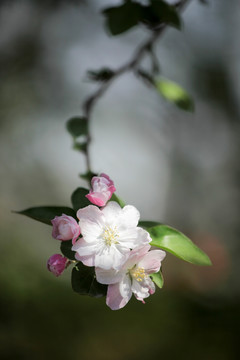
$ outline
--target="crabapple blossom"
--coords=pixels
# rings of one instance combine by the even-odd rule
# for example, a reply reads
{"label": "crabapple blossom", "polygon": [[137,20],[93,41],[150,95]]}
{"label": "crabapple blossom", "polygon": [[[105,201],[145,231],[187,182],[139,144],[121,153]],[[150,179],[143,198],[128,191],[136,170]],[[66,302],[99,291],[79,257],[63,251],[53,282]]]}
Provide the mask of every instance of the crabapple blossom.
{"label": "crabapple blossom", "polygon": [[77,260],[82,261],[84,265],[91,266],[96,266],[107,270],[112,268],[118,270],[119,270],[128,257],[131,249],[148,244],[151,240],[148,232],[137,226],[140,216],[139,212],[134,206],[128,205],[122,208],[116,202],[110,201],[104,208],[100,209],[96,206],[90,205],[77,211],[77,216],[79,219],[79,223],[81,230],[82,237],[73,245],[72,250],[76,252],[75,256]]}
{"label": "crabapple blossom", "polygon": [[56,277],[60,276],[63,272],[65,270],[68,259],[59,254],[54,254],[48,259],[47,263],[47,267],[49,271],[53,273]]}
{"label": "crabapple blossom", "polygon": [[52,235],[55,239],[63,241],[70,240],[72,239],[72,243],[74,244],[79,236],[80,234],[80,228],[77,222],[73,217],[63,214],[61,215],[63,216],[57,216],[52,220],[51,221],[53,226]]}
{"label": "crabapple blossom", "polygon": [[113,269],[107,270],[96,267],[96,275],[97,281],[103,284],[109,284],[107,294],[106,303],[112,310],[116,310],[125,306],[128,303],[133,293],[136,298],[144,303],[144,299],[155,292],[155,286],[149,275],[160,270],[161,262],[165,257],[165,252],[161,250],[155,250],[149,251],[151,245],[145,245],[144,247],[138,248],[131,252],[128,259],[119,271]]}
{"label": "crabapple blossom", "polygon": [[107,202],[111,197],[112,195],[116,190],[116,189],[113,182],[109,177],[109,176],[103,173],[99,175],[101,176],[94,176],[91,181],[91,184],[92,188],[89,193],[86,196],[90,202],[98,206],[105,206]]}

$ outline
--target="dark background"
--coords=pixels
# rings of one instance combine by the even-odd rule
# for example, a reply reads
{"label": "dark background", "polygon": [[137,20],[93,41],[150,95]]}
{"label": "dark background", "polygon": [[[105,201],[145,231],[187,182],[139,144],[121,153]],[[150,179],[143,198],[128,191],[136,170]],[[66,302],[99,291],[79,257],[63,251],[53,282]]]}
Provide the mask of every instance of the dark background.
{"label": "dark background", "polygon": [[59,243],[51,237],[51,228],[10,212],[38,205],[70,205],[70,195],[77,186],[87,186],[77,175],[85,169],[84,157],[71,149],[71,140],[65,129],[66,120],[71,116],[81,114],[81,103],[96,87],[86,79],[86,70],[108,65],[115,68],[127,61],[135,49],[148,35],[144,28],[134,29],[118,37],[108,36],[100,9],[119,1],[10,1],[0,2],[0,137],[1,181],[0,304],[0,359],[64,359],[68,358],[89,359],[183,359],[228,360],[237,359],[240,304],[239,299],[239,210],[240,206],[239,175],[239,142],[240,6],[238,1],[211,0],[207,6],[193,0],[183,14],[184,26],[182,33],[169,28],[156,46],[162,75],[181,84],[194,96],[196,105],[195,114],[184,112],[167,103],[130,74],[117,80],[95,108],[91,126],[92,139],[91,156],[94,170],[106,172],[114,179],[118,194],[128,203],[136,206],[140,211],[143,219],[162,221],[183,231],[209,255],[213,263],[212,268],[202,268],[181,262],[169,255],[163,264],[165,287],[148,299],[145,306],[133,298],[123,310],[111,311],[105,304],[105,300],[82,297],[72,292],[70,281],[70,268],[57,280],[46,269],[46,260],[59,250]]}

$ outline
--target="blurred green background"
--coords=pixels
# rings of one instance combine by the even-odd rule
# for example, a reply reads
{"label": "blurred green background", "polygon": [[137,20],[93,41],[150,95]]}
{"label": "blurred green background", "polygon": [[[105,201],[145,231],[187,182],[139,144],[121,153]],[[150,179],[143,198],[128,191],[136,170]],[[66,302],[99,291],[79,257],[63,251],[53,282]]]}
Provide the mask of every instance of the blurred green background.
{"label": "blurred green background", "polygon": [[106,95],[96,106],[91,127],[93,138],[91,153],[93,170],[106,172],[114,179],[118,194],[128,203],[136,206],[140,211],[143,219],[162,221],[183,231],[209,255],[213,263],[212,268],[201,268],[186,264],[169,255],[163,264],[165,287],[148,299],[145,306],[133,298],[123,310],[111,311],[105,304],[105,300],[81,297],[71,291],[70,268],[58,279],[46,270],[47,259],[59,250],[59,243],[51,237],[51,228],[10,212],[37,205],[70,205],[70,195],[77,186],[87,186],[77,175],[85,170],[84,158],[71,149],[71,140],[65,129],[66,119],[81,113],[81,103],[96,87],[86,79],[86,70],[99,68],[105,65],[116,68],[130,57],[136,45],[148,37],[144,28],[136,29],[118,37],[108,37],[99,9],[119,1],[2,0],[0,4],[0,144],[1,175],[0,309],[0,359],[64,359],[68,358],[105,360],[112,359],[185,359],[228,360],[237,359],[240,308],[239,297],[239,239],[240,231],[239,148],[240,48],[239,38],[240,22],[240,10],[239,1],[210,0],[207,7],[193,0],[184,13],[184,28],[182,32],[169,28],[156,47],[163,75],[185,87],[195,97],[196,109],[194,114],[185,113],[162,100],[155,92],[145,87],[133,76],[129,74],[116,81]]}

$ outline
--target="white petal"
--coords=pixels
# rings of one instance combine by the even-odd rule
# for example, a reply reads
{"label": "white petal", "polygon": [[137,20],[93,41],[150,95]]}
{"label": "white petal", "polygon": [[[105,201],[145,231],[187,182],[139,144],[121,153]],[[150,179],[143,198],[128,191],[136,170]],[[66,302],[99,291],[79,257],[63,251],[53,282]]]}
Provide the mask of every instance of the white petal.
{"label": "white petal", "polygon": [[147,297],[149,297],[149,289],[147,285],[143,286],[144,284],[144,282],[139,282],[134,279],[132,281],[132,285],[131,287],[132,291],[136,297],[137,299],[141,300]]}
{"label": "white petal", "polygon": [[138,230],[138,234],[139,246],[141,242],[142,245],[150,243],[152,240],[149,233],[145,230],[139,227],[137,228]]}
{"label": "white petal", "polygon": [[105,269],[100,268],[96,267],[95,269],[97,281],[103,284],[114,284],[120,282],[123,278],[125,274],[125,271],[118,271],[114,269],[105,270]]}
{"label": "white petal", "polygon": [[95,257],[94,255],[86,256],[79,256],[78,252],[77,254],[76,252],[75,257],[76,259],[80,261],[85,265],[91,267],[95,265],[94,259]]}
{"label": "white petal", "polygon": [[119,242],[125,246],[129,248],[133,249],[137,247],[143,246],[147,244],[151,241],[151,239],[148,232],[142,229],[143,228],[135,227],[137,228],[133,228],[127,229],[123,231],[119,231]]}
{"label": "white petal", "polygon": [[118,223],[121,228],[137,227],[140,218],[140,214],[139,212],[135,207],[131,205],[127,205],[122,209]]}
{"label": "white petal", "polygon": [[127,255],[120,252],[116,247],[112,245],[111,247],[106,246],[102,247],[102,249],[96,253],[95,260],[95,266],[98,267],[102,268],[107,270],[111,268],[119,270],[125,261],[127,257]]}
{"label": "white petal", "polygon": [[154,283],[148,275],[147,279],[144,280],[146,284],[146,286],[147,286],[149,290],[149,294],[151,295],[155,293],[155,285]]}
{"label": "white petal", "polygon": [[122,280],[119,285],[119,289],[120,293],[123,297],[124,298],[130,298],[132,293],[131,286],[131,280],[129,276],[130,275],[125,274],[123,279]]}
{"label": "white petal", "polygon": [[100,225],[98,226],[102,226],[104,225],[103,220],[103,216],[102,212],[98,207],[93,205],[90,205],[78,210],[77,212],[77,216],[80,221],[83,220],[91,222]]}
{"label": "white petal", "polygon": [[83,238],[82,238],[76,242],[72,247],[72,250],[77,252],[79,256],[85,256],[94,255],[96,251],[96,243],[90,244],[86,242],[85,242]]}
{"label": "white petal", "polygon": [[85,241],[90,243],[91,242],[96,242],[98,241],[98,237],[102,234],[103,230],[103,227],[99,226],[99,224],[97,224],[91,221],[87,220],[83,219],[85,220],[80,220],[79,223],[81,231],[81,233]]}
{"label": "white petal", "polygon": [[104,220],[106,225],[108,225],[115,226],[118,222],[118,220],[122,210],[119,204],[113,201],[110,201],[101,211],[104,216]]}
{"label": "white petal", "polygon": [[132,295],[132,292],[129,293],[128,296],[124,297],[121,295],[119,287],[119,283],[115,283],[117,284],[109,285],[108,288],[106,300],[106,304],[113,310],[117,310],[122,308],[127,304],[130,299]]}
{"label": "white petal", "polygon": [[138,267],[143,267],[147,273],[148,274],[154,273],[160,271],[161,261],[165,258],[166,254],[164,251],[160,250],[151,250],[153,251],[149,251],[140,261],[139,260]]}

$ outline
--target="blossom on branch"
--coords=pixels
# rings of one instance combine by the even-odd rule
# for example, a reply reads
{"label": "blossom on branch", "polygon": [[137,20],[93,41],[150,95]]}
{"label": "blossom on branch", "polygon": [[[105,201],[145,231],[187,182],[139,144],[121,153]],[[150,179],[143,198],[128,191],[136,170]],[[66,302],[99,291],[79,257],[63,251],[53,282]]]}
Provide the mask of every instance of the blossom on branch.
{"label": "blossom on branch", "polygon": [[99,267],[108,270],[112,268],[116,270],[119,270],[128,257],[132,249],[148,244],[151,240],[148,232],[139,227],[137,227],[140,216],[139,212],[134,206],[128,205],[122,209],[117,203],[112,201],[107,204],[104,208],[100,209],[96,206],[90,205],[82,209],[78,210],[77,215],[79,219],[79,223],[81,230],[82,237],[73,245],[72,250],[76,252],[75,256],[77,260],[83,261],[83,265]]}
{"label": "blossom on branch", "polygon": [[105,206],[107,202],[111,198],[112,194],[116,191],[116,189],[113,182],[109,177],[109,176],[103,173],[99,175],[101,176],[94,176],[91,181],[91,184],[92,188],[89,193],[86,196],[90,202],[98,206]]}
{"label": "blossom on branch", "polygon": [[63,216],[56,216],[51,222],[53,226],[52,235],[55,239],[63,241],[71,240],[72,238],[72,243],[74,244],[79,236],[80,234],[80,228],[78,224],[74,218],[70,216],[63,214],[61,215]]}
{"label": "blossom on branch", "polygon": [[54,274],[57,277],[61,275],[65,269],[68,261],[68,259],[59,254],[54,254],[49,258],[47,262],[47,266],[48,270]]}
{"label": "blossom on branch", "polygon": [[144,299],[155,292],[155,286],[149,275],[157,272],[160,270],[161,262],[165,257],[166,253],[161,250],[155,250],[149,251],[151,245],[145,245],[145,246],[134,250],[130,253],[129,257],[125,263],[119,271],[112,269],[108,271],[100,268],[96,268],[96,273],[97,281],[103,284],[109,284],[107,293],[106,304],[113,310],[117,310],[125,306],[130,299],[133,293],[137,299],[144,303]]}

